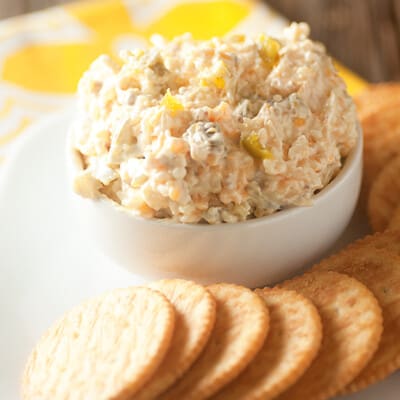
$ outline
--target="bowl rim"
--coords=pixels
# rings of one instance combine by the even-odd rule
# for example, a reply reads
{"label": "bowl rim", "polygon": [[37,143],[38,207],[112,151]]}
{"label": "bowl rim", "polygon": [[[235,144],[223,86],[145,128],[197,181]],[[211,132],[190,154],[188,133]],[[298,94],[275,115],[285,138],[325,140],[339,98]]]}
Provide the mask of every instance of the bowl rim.
{"label": "bowl rim", "polygon": [[[337,175],[318,193],[313,197],[313,201],[311,205],[301,206],[292,206],[269,215],[232,223],[207,224],[175,222],[169,219],[151,219],[132,214],[127,210],[104,195],[102,195],[98,198],[94,199],[88,199],[82,198],[82,200],[96,203],[125,215],[130,219],[138,223],[152,224],[159,227],[167,227],[172,229],[187,230],[226,230],[226,231],[243,227],[250,228],[248,227],[269,223],[275,223],[290,218],[310,209],[326,200],[343,183],[353,170],[362,164],[363,135],[361,127],[357,123],[357,140],[355,145],[346,158],[344,164]],[[71,144],[70,134],[68,134],[67,147],[69,154],[69,164],[73,164],[71,167],[76,171],[79,167],[78,157]]]}

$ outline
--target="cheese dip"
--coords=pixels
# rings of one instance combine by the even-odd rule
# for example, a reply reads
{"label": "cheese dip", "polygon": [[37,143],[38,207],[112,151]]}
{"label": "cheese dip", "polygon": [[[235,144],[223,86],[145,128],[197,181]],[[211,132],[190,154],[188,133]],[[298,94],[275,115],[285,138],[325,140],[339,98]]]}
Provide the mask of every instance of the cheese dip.
{"label": "cheese dip", "polygon": [[186,223],[231,223],[264,216],[289,207],[311,205],[315,194],[326,186],[340,170],[344,159],[357,142],[357,119],[354,105],[323,46],[310,40],[308,25],[302,23],[289,26],[278,39],[263,34],[253,38],[242,35],[235,35],[203,41],[194,40],[188,33],[169,42],[158,36],[153,37],[151,47],[146,50],[123,51],[118,59],[101,55],[80,80],[78,91],[79,111],[71,132],[72,146],[82,162],[82,169],[74,178],[74,190],[82,196],[92,198],[107,197],[135,216]]}

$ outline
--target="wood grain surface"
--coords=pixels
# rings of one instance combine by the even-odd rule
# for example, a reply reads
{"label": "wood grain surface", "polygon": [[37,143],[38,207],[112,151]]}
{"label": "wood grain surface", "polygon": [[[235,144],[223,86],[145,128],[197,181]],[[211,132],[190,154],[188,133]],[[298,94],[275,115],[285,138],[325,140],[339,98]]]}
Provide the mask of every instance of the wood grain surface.
{"label": "wood grain surface", "polygon": [[371,81],[400,80],[400,0],[306,0],[302,1],[288,0],[268,0],[269,4],[293,21],[307,21],[312,29],[312,37],[324,43],[332,55],[365,78]]}
{"label": "wood grain surface", "polygon": [[[365,78],[373,82],[389,80],[400,80],[400,0],[266,0],[269,4],[292,20],[308,22],[312,29],[312,37],[323,42],[333,56]],[[4,18],[62,3],[67,0],[0,0],[0,18]]]}

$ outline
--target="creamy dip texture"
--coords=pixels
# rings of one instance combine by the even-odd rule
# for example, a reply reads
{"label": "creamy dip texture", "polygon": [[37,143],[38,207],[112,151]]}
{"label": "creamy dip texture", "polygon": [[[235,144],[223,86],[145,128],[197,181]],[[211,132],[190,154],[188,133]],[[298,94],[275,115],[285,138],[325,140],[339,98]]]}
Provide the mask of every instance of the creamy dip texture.
{"label": "creamy dip texture", "polygon": [[357,138],[357,120],[354,105],[323,46],[308,39],[309,30],[306,24],[292,24],[280,38],[274,39],[264,35],[254,38],[238,35],[198,42],[187,34],[168,42],[158,36],[153,38],[152,47],[147,50],[123,51],[117,61],[107,56],[99,57],[81,79],[78,90],[79,115],[72,129],[72,145],[82,163],[82,170],[74,177],[74,190],[82,196],[92,198],[107,197],[134,215],[151,218],[164,218],[183,223],[206,223],[236,222],[267,215],[291,206],[310,205],[315,194],[329,183],[342,167],[342,161],[355,145]]}

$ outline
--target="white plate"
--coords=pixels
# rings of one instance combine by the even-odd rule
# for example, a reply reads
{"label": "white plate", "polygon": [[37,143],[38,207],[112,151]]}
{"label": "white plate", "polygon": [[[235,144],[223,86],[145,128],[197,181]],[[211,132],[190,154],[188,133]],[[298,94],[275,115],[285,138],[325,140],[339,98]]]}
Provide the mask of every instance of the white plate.
{"label": "white plate", "polygon": [[[111,288],[139,284],[144,280],[123,270],[101,255],[95,250],[79,228],[79,221],[74,220],[74,213],[70,205],[64,167],[64,150],[65,136],[73,112],[65,112],[42,122],[27,132],[0,177],[0,377],[0,399],[9,400],[19,399],[20,378],[25,359],[42,333],[55,319],[72,306],[86,298]],[[375,400],[379,398],[387,400],[398,400],[400,391],[399,372],[385,381],[358,394],[341,398],[356,400]],[[363,234],[365,225],[358,215],[340,241],[340,246]]]}

